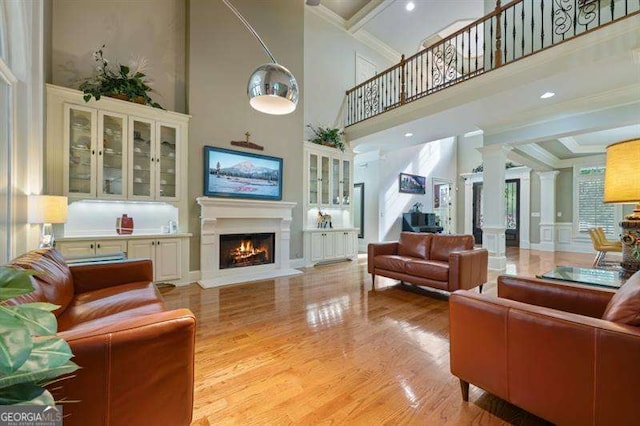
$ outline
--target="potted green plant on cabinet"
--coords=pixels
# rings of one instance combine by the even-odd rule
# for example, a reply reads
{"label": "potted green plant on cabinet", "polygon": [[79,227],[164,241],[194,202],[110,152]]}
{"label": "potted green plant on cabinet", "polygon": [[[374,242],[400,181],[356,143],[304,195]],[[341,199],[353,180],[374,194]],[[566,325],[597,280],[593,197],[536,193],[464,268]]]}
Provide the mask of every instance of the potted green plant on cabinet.
{"label": "potted green plant on cabinet", "polygon": [[103,53],[104,45],[92,55],[97,63],[96,68],[97,74],[87,79],[80,84],[79,88],[85,93],[84,99],[87,103],[92,97],[98,100],[103,96],[107,96],[123,100],[149,105],[158,108],[163,109],[161,105],[153,101],[149,95],[152,89],[149,85],[150,83],[146,75],[142,72],[145,68],[146,62],[143,58],[139,58],[133,70],[129,67],[121,64],[117,65],[116,72],[109,67],[109,61],[104,57]]}
{"label": "potted green plant on cabinet", "polygon": [[321,127],[323,126],[314,127],[311,125],[306,125],[314,132],[314,137],[309,141],[316,144],[318,144],[337,148],[344,152],[345,150],[345,145],[341,138],[344,133],[337,128]]}

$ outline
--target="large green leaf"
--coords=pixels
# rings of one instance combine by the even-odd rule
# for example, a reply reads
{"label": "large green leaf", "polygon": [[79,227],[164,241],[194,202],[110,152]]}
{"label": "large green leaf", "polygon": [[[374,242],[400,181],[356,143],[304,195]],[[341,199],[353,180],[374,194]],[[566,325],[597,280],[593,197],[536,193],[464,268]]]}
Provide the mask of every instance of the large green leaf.
{"label": "large green leaf", "polygon": [[11,386],[21,383],[40,383],[50,379],[76,371],[79,367],[71,361],[67,361],[65,364],[54,368],[49,368],[39,371],[32,371],[20,369],[14,373],[0,377],[0,388]]}
{"label": "large green leaf", "polygon": [[[0,405],[28,404],[41,405],[52,405],[56,403],[50,393],[40,386],[24,383],[26,384],[19,384],[2,389],[0,389]],[[45,403],[49,404],[40,404],[40,402]]]}
{"label": "large green leaf", "polygon": [[63,365],[72,358],[73,355],[69,346],[64,340],[58,337],[54,337],[43,339],[37,339],[34,341],[33,348],[29,357],[25,363],[20,368],[17,372],[26,371],[30,371],[34,372],[58,367]]}
{"label": "large green leaf", "polygon": [[27,307],[30,309],[38,309],[50,312],[54,311],[60,307],[60,305],[50,304],[52,303],[38,302],[34,302],[30,303],[25,303],[20,306]]}
{"label": "large green leaf", "polygon": [[0,311],[0,373],[5,374],[12,373],[19,369],[26,361],[30,355],[33,343],[29,329],[23,322],[11,315],[3,311]]}
{"label": "large green leaf", "polygon": [[34,289],[31,283],[30,276],[35,274],[36,272],[32,270],[22,270],[6,267],[0,267],[0,300],[5,300],[32,292]]}
{"label": "large green leaf", "polygon": [[43,310],[36,306],[30,306],[33,304],[20,304],[22,305],[10,306],[4,306],[0,305],[0,311],[4,311],[12,315],[16,318],[22,321],[34,336],[43,336],[54,335],[57,331],[57,320],[54,314],[46,310]]}

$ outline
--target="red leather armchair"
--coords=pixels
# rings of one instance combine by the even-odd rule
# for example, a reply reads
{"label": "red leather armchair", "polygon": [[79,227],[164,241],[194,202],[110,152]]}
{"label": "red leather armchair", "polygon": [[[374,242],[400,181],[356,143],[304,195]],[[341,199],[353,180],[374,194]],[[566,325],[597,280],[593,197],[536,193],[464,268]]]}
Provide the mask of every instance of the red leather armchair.
{"label": "red leather armchair", "polygon": [[[469,382],[503,399],[553,423],[564,425],[640,425],[640,411],[637,407],[636,389],[640,389],[640,327],[603,319],[614,313],[612,292],[564,285],[555,281],[502,276],[498,280],[498,298],[465,291],[455,292],[450,298],[450,326],[451,372],[460,379],[463,399],[468,400]],[[636,275],[625,284],[633,286],[640,283],[640,275]]]}
{"label": "red leather armchair", "polygon": [[368,271],[372,276],[372,280],[375,286],[375,276],[380,275],[418,285],[430,287],[451,292],[460,289],[469,289],[480,286],[480,290],[487,279],[488,253],[486,249],[474,249],[474,238],[470,235],[443,235],[424,233],[402,232],[398,242],[373,243],[368,245]]}
{"label": "red leather armchair", "polygon": [[192,419],[193,397],[195,319],[188,309],[167,311],[152,282],[152,265],[150,259],[68,267],[59,252],[48,248],[28,253],[12,261],[11,266],[39,271],[38,275],[31,279],[36,291],[9,301],[13,304],[32,302],[48,302],[61,305],[57,312],[59,335],[68,342],[74,354],[74,360],[81,368],[71,377],[51,385],[50,390],[57,401],[72,401],[64,405],[65,425],[141,425],[145,424],[188,425]]}

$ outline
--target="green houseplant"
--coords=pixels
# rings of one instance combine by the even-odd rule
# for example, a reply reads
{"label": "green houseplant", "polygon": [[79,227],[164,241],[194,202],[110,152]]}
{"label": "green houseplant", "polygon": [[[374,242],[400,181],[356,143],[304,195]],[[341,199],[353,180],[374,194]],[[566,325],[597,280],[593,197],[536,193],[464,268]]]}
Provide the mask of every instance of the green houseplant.
{"label": "green houseplant", "polygon": [[316,128],[310,125],[306,125],[314,132],[314,137],[309,141],[316,144],[334,147],[339,149],[344,152],[345,148],[345,145],[341,137],[345,133],[340,131],[340,129],[335,128],[323,127],[319,126]]}
{"label": "green houseplant", "polygon": [[147,77],[143,72],[146,62],[144,59],[139,59],[136,66],[132,71],[130,67],[121,64],[117,65],[115,71],[109,67],[109,61],[104,57],[103,53],[104,45],[92,55],[97,63],[96,69],[97,73],[93,76],[84,80],[79,87],[85,94],[84,99],[87,103],[92,97],[98,100],[103,96],[107,96],[152,106],[158,108],[163,109],[161,105],[153,101],[149,95],[152,89],[149,85],[150,83]]}
{"label": "green houseplant", "polygon": [[59,307],[48,303],[26,303],[13,306],[7,305],[7,300],[34,291],[30,278],[34,271],[21,270],[0,266],[0,405],[28,404],[33,405],[55,405],[54,399],[44,386],[57,380],[59,376],[70,374],[80,368],[70,360],[73,355],[69,346],[62,338],[56,336],[57,322],[55,315],[51,312]]}

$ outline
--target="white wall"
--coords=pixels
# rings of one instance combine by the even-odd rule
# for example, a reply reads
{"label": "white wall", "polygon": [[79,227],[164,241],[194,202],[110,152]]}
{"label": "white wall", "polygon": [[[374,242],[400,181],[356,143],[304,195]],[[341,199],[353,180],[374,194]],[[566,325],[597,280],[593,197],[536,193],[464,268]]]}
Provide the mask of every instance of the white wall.
{"label": "white wall", "polygon": [[305,8],[304,17],[304,27],[305,101],[304,118],[305,124],[319,125],[334,127],[344,100],[346,90],[355,86],[355,64],[356,52],[376,65],[379,73],[393,64],[390,61],[356,39],[344,30],[332,24]]}
{"label": "white wall", "polygon": [[459,175],[463,173],[471,173],[471,171],[482,163],[482,154],[477,150],[483,146],[483,136],[479,135],[468,137],[461,136],[457,137],[457,164],[458,174],[455,180],[457,190],[455,199],[457,207],[456,228],[458,233],[464,233],[465,201],[464,180]]}
{"label": "white wall", "polygon": [[116,62],[127,65],[138,56],[148,59],[149,67],[146,73],[153,81],[151,98],[166,109],[185,113],[186,7],[186,2],[182,0],[81,0],[56,0],[52,2],[51,73],[51,83],[76,89],[83,79],[91,76],[95,67],[92,53],[105,44],[105,56],[114,66]]}
{"label": "white wall", "polygon": [[[423,203],[423,212],[431,212],[433,208],[433,178],[447,179],[455,183],[457,174],[457,156],[456,137],[440,140],[387,152],[381,155],[378,161],[367,161],[367,167],[358,167],[363,161],[362,155],[356,157],[355,182],[365,182],[365,238],[363,243],[397,240],[402,228],[402,213],[408,212],[414,203],[418,202]],[[418,195],[399,193],[399,176],[400,172],[418,175],[426,177],[426,194]],[[376,221],[370,218],[374,213],[377,218],[377,231],[367,232]]]}

